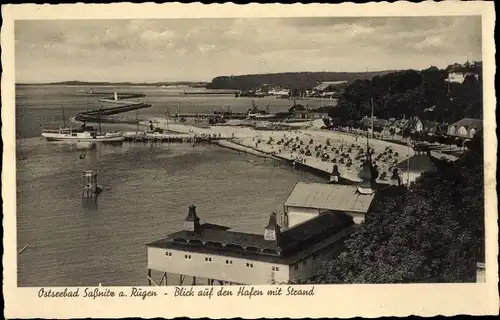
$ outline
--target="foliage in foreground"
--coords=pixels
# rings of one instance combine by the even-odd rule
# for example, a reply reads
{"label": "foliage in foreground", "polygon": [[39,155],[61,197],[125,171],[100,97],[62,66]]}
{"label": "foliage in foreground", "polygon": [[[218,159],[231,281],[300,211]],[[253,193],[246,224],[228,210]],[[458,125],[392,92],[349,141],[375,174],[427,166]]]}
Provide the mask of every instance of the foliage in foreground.
{"label": "foliage in foreground", "polygon": [[473,141],[474,150],[468,151],[463,157],[452,164],[439,164],[439,171],[426,173],[408,190],[392,186],[377,194],[375,207],[365,221],[346,243],[346,250],[337,259],[326,262],[308,283],[405,283],[474,282],[476,274],[476,262],[484,260],[484,206],[482,138],[478,135]]}

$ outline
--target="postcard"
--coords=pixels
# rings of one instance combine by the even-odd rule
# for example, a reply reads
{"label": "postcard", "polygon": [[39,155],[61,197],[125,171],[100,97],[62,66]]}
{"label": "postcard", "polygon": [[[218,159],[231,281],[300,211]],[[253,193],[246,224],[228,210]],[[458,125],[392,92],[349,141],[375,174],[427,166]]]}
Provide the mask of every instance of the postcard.
{"label": "postcard", "polygon": [[2,173],[5,317],[14,318],[115,318],[128,317],[291,318],[468,315],[498,315],[498,239],[496,179],[494,4],[486,2],[395,3],[357,4],[246,4],[132,4],[2,5],[2,137],[4,145]]}

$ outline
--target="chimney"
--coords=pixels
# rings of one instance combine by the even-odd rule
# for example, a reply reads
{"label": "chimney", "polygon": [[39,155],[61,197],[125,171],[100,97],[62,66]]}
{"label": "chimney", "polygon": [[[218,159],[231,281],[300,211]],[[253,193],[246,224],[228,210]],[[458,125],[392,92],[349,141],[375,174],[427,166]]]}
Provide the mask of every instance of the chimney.
{"label": "chimney", "polygon": [[118,101],[118,96],[117,92],[114,92],[114,100],[117,101]]}
{"label": "chimney", "polygon": [[184,224],[184,228],[186,231],[199,232],[200,230],[200,220],[197,214],[196,210],[196,206],[192,205],[189,208],[188,215],[185,219]]}
{"label": "chimney", "polygon": [[398,173],[398,170],[396,169],[394,169],[390,181],[391,181],[391,185],[400,186],[401,184],[401,179]]}
{"label": "chimney", "polygon": [[268,225],[265,227],[264,234],[264,239],[270,241],[276,241],[277,245],[279,243],[279,239],[281,231],[281,229],[277,222],[277,217],[275,212],[271,213]]}
{"label": "chimney", "polygon": [[337,165],[334,165],[333,168],[332,173],[330,177],[330,181],[333,182],[339,182],[340,174],[339,170]]}

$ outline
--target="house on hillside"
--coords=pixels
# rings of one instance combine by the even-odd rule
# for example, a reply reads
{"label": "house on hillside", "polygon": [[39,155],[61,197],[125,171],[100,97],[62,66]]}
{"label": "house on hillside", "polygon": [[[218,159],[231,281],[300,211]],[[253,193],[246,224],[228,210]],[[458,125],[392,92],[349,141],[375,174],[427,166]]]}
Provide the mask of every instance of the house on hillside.
{"label": "house on hillside", "polygon": [[335,97],[341,94],[345,91],[345,89],[347,86],[347,81],[327,81],[319,83],[316,87],[314,87],[312,91],[312,95],[324,97]]}
{"label": "house on hillside", "polygon": [[[389,120],[373,117],[373,124],[374,130],[381,131],[382,131],[387,127],[390,125],[391,121]],[[372,118],[366,116],[360,120],[361,124],[371,129]]]}
{"label": "house on hillside", "polygon": [[408,119],[396,119],[390,124],[389,129],[389,130],[392,129],[394,130],[394,134],[399,134],[407,125],[409,121]]}
{"label": "house on hillside", "polygon": [[419,117],[414,117],[409,120],[404,129],[411,133],[423,132],[423,124]]}
{"label": "house on hillside", "polygon": [[452,136],[471,139],[476,133],[482,130],[482,120],[469,118],[465,118],[461,120],[452,124],[448,127],[447,134],[450,136]]}
{"label": "house on hillside", "polygon": [[439,123],[435,121],[425,120],[422,121],[423,128],[423,132],[429,135],[436,135],[440,134],[440,128],[441,128]]}
{"label": "house on hillside", "polygon": [[446,81],[452,83],[463,83],[468,76],[474,76],[476,79],[477,81],[479,78],[479,74],[474,72],[450,72],[447,77]]}

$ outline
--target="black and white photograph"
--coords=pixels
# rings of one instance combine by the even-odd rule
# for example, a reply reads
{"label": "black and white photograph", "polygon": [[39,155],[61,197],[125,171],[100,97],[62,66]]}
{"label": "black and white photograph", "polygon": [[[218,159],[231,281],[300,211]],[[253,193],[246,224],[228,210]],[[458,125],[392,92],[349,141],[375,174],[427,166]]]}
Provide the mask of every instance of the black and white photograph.
{"label": "black and white photograph", "polygon": [[[15,129],[15,207],[16,287],[42,289],[36,294],[49,297],[57,292],[49,287],[65,288],[65,296],[80,287],[97,287],[89,295],[106,296],[109,287],[136,287],[136,296],[162,287],[188,291],[191,287],[252,286],[287,286],[289,295],[313,295],[322,285],[486,283],[486,275],[485,154],[487,136],[495,132],[483,122],[494,117],[494,103],[487,109],[484,90],[485,77],[482,15],[473,14],[406,16],[351,16],[175,18],[150,18],[20,19],[13,21],[13,125]],[[496,225],[496,206],[490,216]]]}

